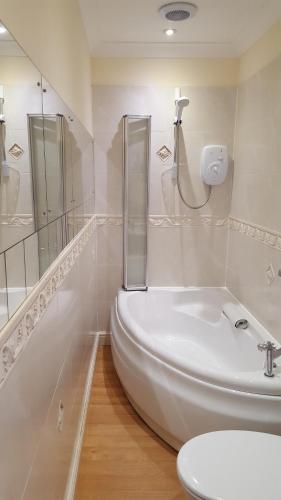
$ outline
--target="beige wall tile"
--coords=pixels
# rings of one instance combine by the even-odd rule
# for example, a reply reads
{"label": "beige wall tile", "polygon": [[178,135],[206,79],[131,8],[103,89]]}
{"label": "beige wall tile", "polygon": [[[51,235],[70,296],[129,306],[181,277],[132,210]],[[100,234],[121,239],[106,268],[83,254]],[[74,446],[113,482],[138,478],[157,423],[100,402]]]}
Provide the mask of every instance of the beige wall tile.
{"label": "beige wall tile", "polygon": [[26,284],[27,288],[32,288],[39,280],[39,272],[38,249],[38,236],[36,232],[24,241],[25,251],[25,258],[26,280]]}
{"label": "beige wall tile", "polygon": [[123,239],[122,226],[105,225],[97,226],[97,256],[96,265],[97,287],[97,331],[110,331],[110,309],[118,290],[122,285],[123,257]]}
{"label": "beige wall tile", "polygon": [[5,265],[4,254],[0,254],[0,329],[8,320],[8,306],[7,299],[6,280],[6,274]]}
{"label": "beige wall tile", "polygon": [[98,251],[97,255],[98,265],[119,265],[122,261],[123,243],[122,239],[123,235],[122,230],[122,226],[118,225],[117,226],[108,224],[102,225],[97,225],[97,233]]}
{"label": "beige wall tile", "polygon": [[149,268],[148,277],[150,286],[225,286],[225,262],[227,229],[224,227],[217,228],[213,227],[172,227],[168,228],[158,227],[149,227],[149,249],[148,264]]}
{"label": "beige wall tile", "polygon": [[[230,231],[229,242],[229,251],[227,269],[227,278],[226,283],[231,292],[240,300],[269,331],[281,344],[281,310],[280,306],[281,292],[281,278],[277,276],[278,271],[281,266],[281,255],[280,251],[269,247],[243,234],[234,231]],[[274,270],[275,278],[270,285],[267,280],[266,271],[271,264]]]}
{"label": "beige wall tile", "polygon": [[0,251],[3,251],[13,245],[20,241],[24,238],[31,234],[34,230],[33,224],[12,225],[8,224],[0,224]]}
{"label": "beige wall tile", "polygon": [[280,230],[281,226],[279,212],[281,162],[280,158],[281,150],[280,134],[281,126],[281,57],[278,57],[264,69],[239,86],[238,94],[235,148],[235,164],[231,214],[254,223],[266,226],[274,230]]}
{"label": "beige wall tile", "polygon": [[182,126],[184,131],[203,131],[218,134],[222,142],[229,142],[232,147],[232,142],[234,126],[234,118],[236,103],[236,87],[227,88],[221,87],[181,87],[182,95],[188,96],[190,100],[190,104],[184,112],[184,118]]}
{"label": "beige wall tile", "polygon": [[113,304],[113,301],[99,301],[98,304],[98,331],[101,332],[110,332],[110,318],[111,308]]}
{"label": "beige wall tile", "polygon": [[[147,114],[152,115],[152,132],[150,186],[150,214],[195,214],[189,209],[180,200],[172,175],[174,139],[174,129],[173,125],[175,89],[171,87],[157,87],[101,86],[93,86],[95,140],[96,148],[95,157],[96,179],[96,213],[122,213],[122,116],[127,113]],[[226,144],[232,158],[236,88],[200,88],[188,87],[181,90],[191,98],[191,105],[184,110],[183,133],[180,138],[180,144],[182,167],[181,172],[183,188],[190,204],[201,204],[206,198],[206,188],[202,183],[200,177],[200,156],[203,145],[215,143]],[[226,216],[229,212],[232,176],[231,169],[226,184],[213,188],[213,195],[210,201],[200,212]],[[164,164],[155,153],[164,145],[168,146],[172,154]]]}
{"label": "beige wall tile", "polygon": [[96,85],[93,88],[94,133],[99,132],[115,132],[118,128],[122,116],[128,114],[135,114],[152,115],[152,130],[161,131],[169,129],[173,121],[174,105],[174,88],[168,87],[121,86]]}
{"label": "beige wall tile", "polygon": [[122,127],[120,126],[117,132],[112,134],[108,132],[106,133],[96,133],[95,138],[95,172],[96,194],[96,212],[104,214],[122,214],[122,195],[123,175],[122,152]]}
{"label": "beige wall tile", "polygon": [[[281,220],[280,216],[281,208],[281,143],[280,139],[281,125],[281,56],[239,86],[238,95],[235,147],[235,160],[231,215],[247,222],[253,223],[275,231],[281,231]],[[281,293],[281,280],[277,276],[270,286],[266,278],[266,269],[272,264],[276,276],[281,263],[281,251],[270,248],[246,235],[230,231],[227,270],[227,285],[236,296],[261,322],[280,343],[281,341],[280,327],[281,321],[280,309]]]}
{"label": "beige wall tile", "polygon": [[260,172],[256,174],[252,172],[248,173],[247,171],[237,171],[234,178],[231,216],[269,228],[270,229],[281,232],[281,219],[280,215],[281,209],[280,195],[281,191],[281,172],[277,174],[273,173]]}

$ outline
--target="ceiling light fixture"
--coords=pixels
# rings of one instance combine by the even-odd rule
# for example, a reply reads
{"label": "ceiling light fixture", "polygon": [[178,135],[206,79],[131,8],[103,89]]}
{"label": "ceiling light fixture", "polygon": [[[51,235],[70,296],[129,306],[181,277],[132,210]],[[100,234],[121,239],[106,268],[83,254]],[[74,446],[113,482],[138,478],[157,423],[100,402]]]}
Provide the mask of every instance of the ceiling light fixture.
{"label": "ceiling light fixture", "polygon": [[165,29],[164,32],[168,37],[169,35],[169,37],[174,35],[176,32],[176,30],[171,28],[167,28],[169,29]]}
{"label": "ceiling light fixture", "polygon": [[4,26],[0,24],[0,34],[3,34],[7,32],[7,30]]}

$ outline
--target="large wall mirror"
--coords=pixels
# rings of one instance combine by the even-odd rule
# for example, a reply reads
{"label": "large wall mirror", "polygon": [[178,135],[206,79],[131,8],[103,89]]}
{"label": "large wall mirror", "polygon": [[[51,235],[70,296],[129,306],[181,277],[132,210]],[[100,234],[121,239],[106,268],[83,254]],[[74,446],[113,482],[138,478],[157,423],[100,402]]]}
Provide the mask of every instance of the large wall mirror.
{"label": "large wall mirror", "polygon": [[94,178],[92,137],[35,67],[0,21],[0,329],[8,321],[57,256],[81,229],[94,212]]}

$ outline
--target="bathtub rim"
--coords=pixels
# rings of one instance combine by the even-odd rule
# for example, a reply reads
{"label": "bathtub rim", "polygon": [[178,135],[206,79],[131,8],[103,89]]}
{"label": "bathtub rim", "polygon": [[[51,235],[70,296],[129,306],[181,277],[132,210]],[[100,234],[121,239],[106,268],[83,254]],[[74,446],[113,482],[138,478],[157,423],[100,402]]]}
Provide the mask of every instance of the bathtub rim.
{"label": "bathtub rim", "polygon": [[[136,344],[140,346],[146,351],[169,366],[192,378],[197,379],[205,383],[226,389],[243,393],[260,395],[266,397],[268,396],[281,397],[281,385],[280,374],[272,378],[265,377],[263,369],[256,371],[219,372],[206,367],[202,368],[191,362],[184,364],[180,358],[172,358],[167,348],[163,347],[150,338],[146,331],[131,318],[128,309],[125,308],[128,318],[123,318],[124,307],[119,308],[119,297],[128,294],[136,294],[149,293],[149,291],[182,291],[215,290],[223,290],[229,294],[238,304],[240,304],[230,291],[225,287],[150,287],[147,292],[143,291],[127,291],[119,289],[113,305],[116,317],[122,328],[132,339]],[[264,336],[264,340],[275,340],[267,331],[247,310],[242,304],[242,309],[247,312],[248,317],[251,318],[251,322]],[[238,376],[233,376],[236,372]],[[224,375],[228,372],[228,376]]]}

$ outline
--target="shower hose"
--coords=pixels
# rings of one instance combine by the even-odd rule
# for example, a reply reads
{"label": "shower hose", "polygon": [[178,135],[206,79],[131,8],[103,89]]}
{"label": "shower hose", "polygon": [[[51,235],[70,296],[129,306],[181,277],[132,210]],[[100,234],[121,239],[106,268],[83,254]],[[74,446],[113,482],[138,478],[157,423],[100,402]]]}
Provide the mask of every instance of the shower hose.
{"label": "shower hose", "polygon": [[181,186],[180,178],[179,157],[179,128],[181,127],[181,123],[179,122],[175,124],[175,137],[174,158],[174,166],[176,167],[177,171],[177,183],[178,189],[180,196],[181,199],[186,206],[191,209],[198,209],[202,208],[207,204],[210,199],[210,198],[212,191],[212,186],[208,185],[208,191],[207,200],[201,204],[199,205],[193,205],[186,201],[183,194]]}

